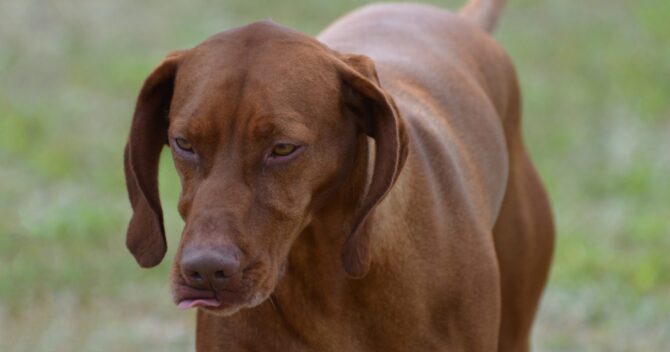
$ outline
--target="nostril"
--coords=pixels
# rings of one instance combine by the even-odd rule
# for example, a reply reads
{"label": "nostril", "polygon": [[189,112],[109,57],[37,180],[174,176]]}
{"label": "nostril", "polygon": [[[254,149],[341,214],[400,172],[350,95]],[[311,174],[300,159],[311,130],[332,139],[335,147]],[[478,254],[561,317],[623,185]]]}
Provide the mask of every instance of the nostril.
{"label": "nostril", "polygon": [[214,273],[214,278],[218,280],[222,280],[226,278],[228,278],[227,277],[224,272],[225,271],[219,270]]}
{"label": "nostril", "polygon": [[192,279],[197,280],[201,280],[202,278],[201,274],[200,273],[196,271],[193,271],[188,274],[188,276]]}

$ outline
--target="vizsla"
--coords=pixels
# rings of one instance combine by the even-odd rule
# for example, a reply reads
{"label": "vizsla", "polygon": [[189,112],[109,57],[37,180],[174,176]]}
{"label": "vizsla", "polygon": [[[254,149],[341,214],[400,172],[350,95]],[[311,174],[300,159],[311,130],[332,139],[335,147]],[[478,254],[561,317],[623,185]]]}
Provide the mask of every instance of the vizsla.
{"label": "vizsla", "polygon": [[418,4],[383,4],[364,7],[336,21],[315,39],[266,20],[217,34],[194,48],[170,54],[146,79],[138,100],[125,153],[126,182],[134,213],[127,232],[127,246],[143,268],[158,265],[167,250],[157,184],[158,160],[163,146],[168,144],[183,187],[178,207],[185,224],[171,274],[172,296],[180,308],[198,307],[196,347],[198,351],[526,351],[529,347],[529,333],[552,258],[553,224],[547,196],[523,144],[520,125],[520,95],[514,68],[503,49],[490,37],[503,1],[472,1],[457,13]]}

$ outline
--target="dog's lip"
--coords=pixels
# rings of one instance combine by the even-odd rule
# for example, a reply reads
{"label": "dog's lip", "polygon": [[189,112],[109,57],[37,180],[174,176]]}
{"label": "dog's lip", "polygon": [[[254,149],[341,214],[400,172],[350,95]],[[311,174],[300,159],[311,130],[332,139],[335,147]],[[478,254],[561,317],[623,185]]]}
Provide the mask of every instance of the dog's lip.
{"label": "dog's lip", "polygon": [[220,301],[217,299],[216,294],[213,290],[205,289],[199,289],[184,285],[176,285],[174,289],[174,301],[180,309],[187,309],[201,306],[205,307],[206,306],[220,306]]}
{"label": "dog's lip", "polygon": [[[254,296],[254,290],[244,285],[242,279],[243,275],[234,275],[228,285],[224,288],[198,288],[188,285],[182,277],[177,277],[171,284],[173,300],[177,307],[184,310],[198,307],[209,310],[225,310],[235,306],[246,304],[248,300]],[[246,273],[251,270],[258,267],[259,263],[255,263],[249,266],[243,271]],[[286,270],[286,262],[282,267],[281,274]]]}
{"label": "dog's lip", "polygon": [[188,309],[196,307],[200,307],[214,309],[222,309],[236,304],[243,300],[244,295],[240,292],[229,290],[222,290],[216,291],[209,289],[199,289],[191,287],[187,285],[180,284],[174,286],[173,297],[175,304],[181,309]]}
{"label": "dog's lip", "polygon": [[217,307],[221,304],[217,299],[213,299],[209,298],[210,299],[184,299],[179,301],[177,305],[179,309],[185,310],[196,307]]}

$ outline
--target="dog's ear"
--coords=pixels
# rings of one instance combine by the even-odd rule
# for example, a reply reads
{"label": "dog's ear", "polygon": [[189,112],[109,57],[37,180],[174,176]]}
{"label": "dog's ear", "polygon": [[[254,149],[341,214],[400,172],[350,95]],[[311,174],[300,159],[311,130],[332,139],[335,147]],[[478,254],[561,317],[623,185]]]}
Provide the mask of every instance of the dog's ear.
{"label": "dog's ear", "polygon": [[343,98],[345,107],[355,119],[360,129],[375,141],[375,151],[373,175],[354,215],[353,225],[342,250],[342,260],[345,271],[353,278],[362,278],[369,270],[371,255],[371,243],[369,234],[364,227],[366,219],[377,204],[384,198],[395,182],[403,166],[408,154],[408,138],[403,122],[391,97],[382,89],[372,59],[361,55],[340,55],[338,68],[343,84]]}
{"label": "dog's ear", "polygon": [[124,152],[124,168],[127,189],[133,212],[126,234],[126,245],[141,267],[152,267],[160,263],[167,249],[163,219],[158,187],[158,166],[161,151],[164,145],[168,143],[167,130],[169,124],[168,115],[177,67],[182,55],[180,51],[168,56],[146,79],[137,100],[129,137]]}

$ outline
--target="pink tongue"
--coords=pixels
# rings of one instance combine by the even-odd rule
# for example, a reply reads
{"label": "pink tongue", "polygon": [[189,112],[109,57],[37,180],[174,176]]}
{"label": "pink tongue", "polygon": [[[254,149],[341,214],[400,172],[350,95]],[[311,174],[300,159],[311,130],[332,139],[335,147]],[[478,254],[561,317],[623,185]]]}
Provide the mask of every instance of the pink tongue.
{"label": "pink tongue", "polygon": [[178,308],[183,309],[183,310],[195,307],[202,306],[202,307],[206,306],[215,307],[219,306],[219,301],[215,299],[187,299],[180,301],[178,304]]}

